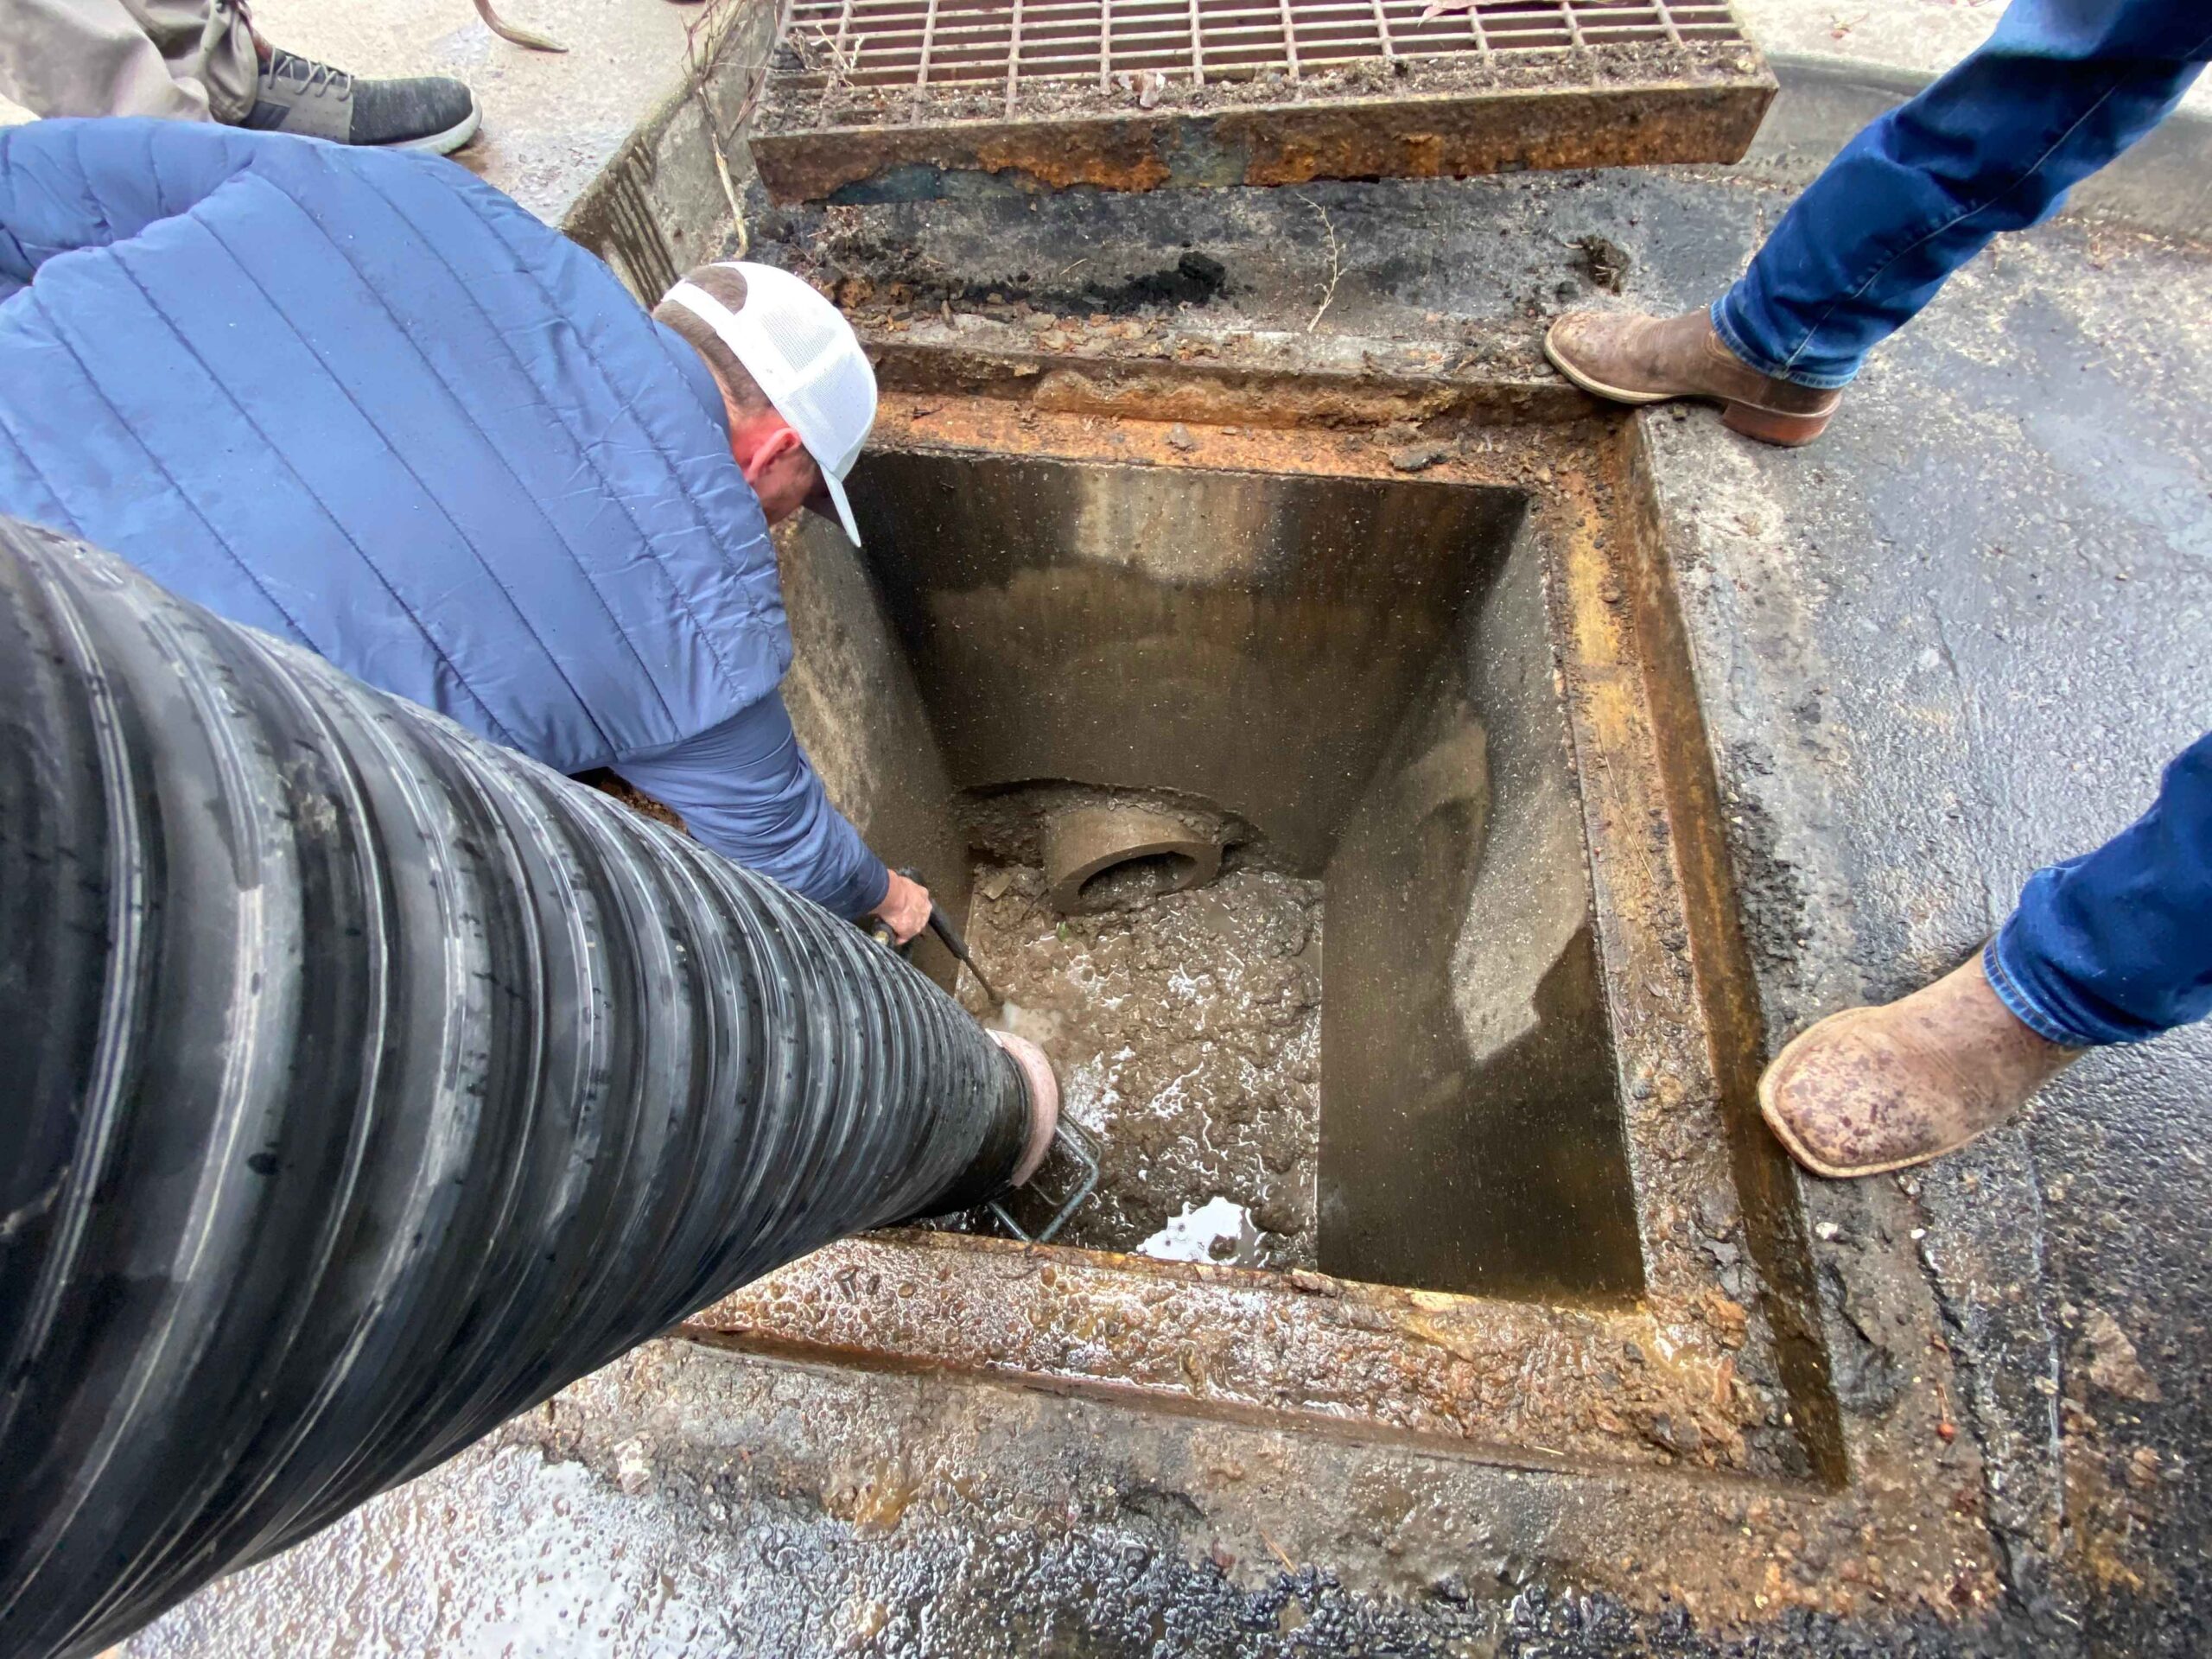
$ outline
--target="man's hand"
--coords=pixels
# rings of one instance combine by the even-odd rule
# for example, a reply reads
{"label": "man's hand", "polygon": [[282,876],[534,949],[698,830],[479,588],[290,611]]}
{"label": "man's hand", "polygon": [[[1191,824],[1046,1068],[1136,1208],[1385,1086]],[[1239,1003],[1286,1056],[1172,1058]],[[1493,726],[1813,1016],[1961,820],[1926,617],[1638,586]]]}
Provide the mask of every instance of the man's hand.
{"label": "man's hand", "polygon": [[903,945],[918,935],[928,924],[933,904],[927,888],[894,871],[889,874],[889,885],[884,899],[869,913],[883,919],[893,930],[898,944]]}

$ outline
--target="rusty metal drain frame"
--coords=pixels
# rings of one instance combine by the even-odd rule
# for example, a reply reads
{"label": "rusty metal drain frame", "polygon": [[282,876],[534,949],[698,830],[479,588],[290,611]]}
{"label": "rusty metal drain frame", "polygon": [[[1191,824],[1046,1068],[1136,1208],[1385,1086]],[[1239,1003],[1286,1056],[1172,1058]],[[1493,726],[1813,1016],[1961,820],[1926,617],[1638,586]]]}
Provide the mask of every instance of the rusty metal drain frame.
{"label": "rusty metal drain frame", "polygon": [[[1472,1454],[1647,1467],[1681,1461],[1716,1472],[1770,1473],[1780,1467],[1749,1436],[1778,1386],[1806,1477],[1836,1482],[1844,1471],[1802,1216],[1743,1079],[1755,1074],[1758,1038],[1720,1007],[1727,890],[1690,891],[1682,870],[1705,865],[1718,816],[1672,776],[1707,766],[1694,731],[1666,729],[1695,703],[1665,689],[1687,672],[1655,620],[1664,602],[1636,512],[1635,454],[1618,426],[1574,419],[1584,407],[1568,389],[1092,359],[899,343],[875,341],[882,404],[877,437],[886,448],[1260,473],[1394,478],[1378,430],[1413,420],[1459,436],[1424,478],[1520,492],[1543,561],[1547,625],[1565,698],[1645,1270],[1641,1298],[1585,1304],[1452,1295],[940,1232],[889,1233],[840,1244],[706,1311],[696,1324],[728,1344],[1031,1382],[1056,1391],[1100,1389],[1164,1410],[1264,1407],[1279,1421],[1401,1434]],[[1731,1227],[1751,1245],[1763,1294],[1748,1308],[1729,1297],[1718,1265],[1681,1221],[1697,1197],[1725,1192],[1743,1209]],[[1632,1412],[1596,1384],[1629,1348],[1665,1362],[1642,1377]],[[1119,1327],[1132,1297],[1151,1311],[1155,1338],[1133,1349],[1076,1334]],[[823,1278],[882,1287],[880,1296],[823,1289]],[[1701,1426],[1694,1436],[1637,1427],[1659,1419]],[[1278,1334],[1250,1346],[1255,1319]],[[1543,1387],[1522,1375],[1540,1357]]]}
{"label": "rusty metal drain frame", "polygon": [[1457,176],[1534,168],[1735,162],[1748,149],[1776,84],[1722,0],[1486,0],[1471,10],[1425,17],[1426,0],[798,0],[768,73],[749,143],[760,179],[776,200],[852,203],[929,198],[980,188],[1023,190],[1298,184],[1321,179]]}
{"label": "rusty metal drain frame", "polygon": [[[835,1245],[700,1313],[683,1331],[694,1341],[774,1362],[911,1377],[924,1389],[1012,1389],[1188,1426],[1249,1425],[1271,1446],[1367,1447],[1516,1471],[1562,1519],[1561,1557],[1628,1596],[1645,1594],[1652,1537],[1687,1535],[1722,1567],[1715,1612],[1912,1606],[1968,1615],[2003,1594],[1983,1513],[1980,1449],[1950,1421],[1960,1379],[1898,1205],[1844,1251],[1814,1241],[1796,1177],[1758,1122],[1753,1086],[1764,1040],[1694,680],[1668,563],[1669,538],[1639,417],[1591,410],[1560,383],[1275,369],[904,342],[875,339],[885,445],[945,454],[1025,453],[1117,465],[1390,476],[1384,432],[1412,421],[1449,451],[1431,479],[1523,490],[1544,556],[1547,628],[1567,709],[1647,1274],[1645,1295],[1628,1306],[1583,1306],[1418,1293],[1382,1285],[936,1232],[890,1231]],[[1851,1311],[1931,1376],[1873,1414],[1843,1411],[1830,1370],[1822,1280],[1842,1274]],[[1778,1463],[1726,1442],[1728,1408],[1763,1395],[1801,1457]],[[1758,1275],[1752,1306],[1731,1301],[1719,1258],[1700,1241],[1726,1236]],[[1830,1570],[1778,1576],[1774,1541]]]}
{"label": "rusty metal drain frame", "polygon": [[[1692,1613],[1746,1619],[1787,1607],[1971,1617],[2005,1593],[1985,1512],[1981,1449],[1952,1421],[1949,1403],[1968,1383],[1951,1363],[1944,1317],[1906,1237],[1910,1209],[1875,1194],[1849,1249],[1814,1241],[1796,1178],[1759,1124],[1753,1088],[1764,1039],[1694,672],[1669,564],[1681,504],[1662,505],[1642,418],[1591,406],[1553,379],[1492,381],[1066,355],[902,341],[875,339],[885,444],[950,454],[1025,452],[1115,464],[1389,476],[1381,432],[1410,421],[1452,442],[1431,477],[1525,489],[1545,551],[1548,630],[1567,699],[1647,1266],[1646,1294],[1632,1306],[1584,1307],[1408,1292],[1386,1286],[936,1232],[889,1231],[832,1246],[697,1314],[682,1335],[769,1362],[912,1378],[925,1389],[1020,1390],[1089,1414],[1127,1411],[1174,1425],[1197,1446],[1218,1426],[1260,1430],[1255,1446],[1405,1452],[1404,1491],[1426,1491],[1435,1460],[1503,1467],[1555,1517],[1556,1559],[1630,1600],[1649,1599],[1654,1539],[1681,1539],[1718,1565]],[[1754,1468],[1698,1432],[1720,1401],[1740,1396],[1755,1349],[1777,1372],[1803,1463]],[[1926,1377],[1876,1411],[1841,1408],[1827,1344],[1845,1319],[1873,1326]],[[1707,1237],[1747,1245],[1759,1294],[1749,1310],[1729,1300]],[[1847,1312],[1829,1315],[1821,1280],[1845,1285]]]}

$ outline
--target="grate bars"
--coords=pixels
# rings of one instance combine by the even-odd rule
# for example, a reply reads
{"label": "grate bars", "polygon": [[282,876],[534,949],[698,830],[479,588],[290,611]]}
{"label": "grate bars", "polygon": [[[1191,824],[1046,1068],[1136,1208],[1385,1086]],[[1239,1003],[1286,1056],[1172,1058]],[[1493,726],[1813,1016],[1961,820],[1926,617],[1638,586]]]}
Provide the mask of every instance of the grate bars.
{"label": "grate bars", "polygon": [[1292,81],[1361,60],[1466,59],[1484,67],[1529,55],[1648,42],[1668,46],[1742,39],[1725,0],[1491,0],[1425,20],[1426,0],[794,0],[789,36],[805,69],[779,79],[792,88],[954,86],[1001,82],[1009,113],[1026,86],[1093,81],[1102,92],[1120,85],[1251,79],[1277,72]]}

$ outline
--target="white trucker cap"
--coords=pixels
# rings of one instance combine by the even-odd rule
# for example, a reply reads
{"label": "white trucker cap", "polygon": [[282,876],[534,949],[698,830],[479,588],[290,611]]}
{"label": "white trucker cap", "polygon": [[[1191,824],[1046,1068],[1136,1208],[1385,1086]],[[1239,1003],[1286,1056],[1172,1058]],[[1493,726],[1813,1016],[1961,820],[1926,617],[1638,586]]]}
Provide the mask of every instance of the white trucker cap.
{"label": "white trucker cap", "polygon": [[845,534],[858,546],[861,538],[843,484],[872,427],[878,406],[875,377],[851,326],[830,300],[805,281],[780,269],[750,262],[723,262],[746,281],[746,299],[735,312],[689,281],[680,282],[667,295],[701,319],[734,354],[814,458]]}

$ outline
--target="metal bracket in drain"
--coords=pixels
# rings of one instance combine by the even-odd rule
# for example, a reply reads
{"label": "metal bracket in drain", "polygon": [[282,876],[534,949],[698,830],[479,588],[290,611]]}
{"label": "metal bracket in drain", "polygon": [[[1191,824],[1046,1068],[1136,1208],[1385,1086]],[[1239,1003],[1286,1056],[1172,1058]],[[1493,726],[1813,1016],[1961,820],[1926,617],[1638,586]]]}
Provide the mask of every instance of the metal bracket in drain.
{"label": "metal bracket in drain", "polygon": [[998,1223],[1018,1241],[1031,1243],[1049,1243],[1090,1196],[1100,1179],[1100,1145],[1093,1135],[1063,1113],[1057,1124],[1052,1146],[1029,1190],[1035,1191],[1056,1168],[1073,1165],[1073,1184],[1058,1203],[1044,1224],[1033,1230],[1023,1228],[1002,1201],[994,1200],[987,1206]]}

